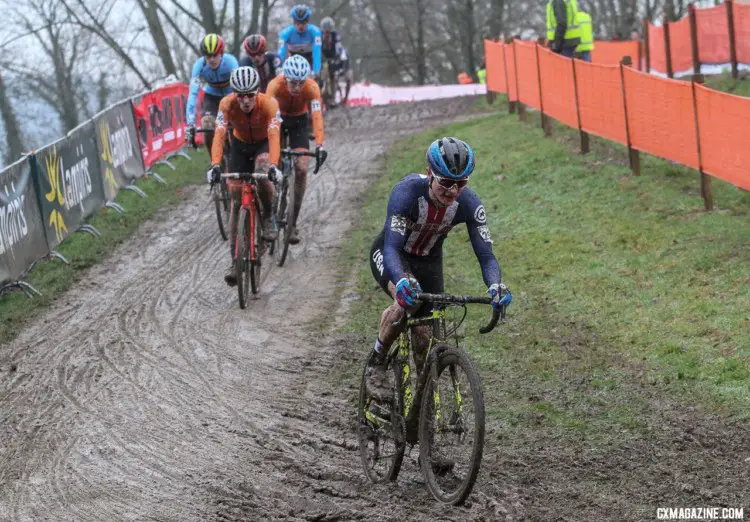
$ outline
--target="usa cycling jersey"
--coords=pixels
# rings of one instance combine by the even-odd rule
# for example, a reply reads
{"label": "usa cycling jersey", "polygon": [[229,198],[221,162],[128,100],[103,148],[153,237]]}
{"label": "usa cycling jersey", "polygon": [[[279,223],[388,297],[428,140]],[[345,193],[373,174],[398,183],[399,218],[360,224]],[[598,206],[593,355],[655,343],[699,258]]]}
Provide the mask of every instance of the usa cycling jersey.
{"label": "usa cycling jersey", "polygon": [[232,71],[238,67],[238,61],[232,54],[224,54],[218,69],[212,69],[208,64],[205,57],[199,58],[195,63],[192,71],[191,78],[189,95],[186,107],[186,122],[192,126],[195,122],[195,112],[198,94],[202,86],[206,94],[222,97],[232,93],[229,82]]}
{"label": "usa cycling jersey", "polygon": [[294,25],[285,28],[279,35],[280,46],[278,54],[282,62],[289,56],[299,54],[305,57],[311,64],[313,74],[317,74],[321,71],[322,60],[321,56],[322,40],[321,30],[316,26],[312,24],[308,24],[305,32],[299,33]]}
{"label": "usa cycling jersey", "polygon": [[413,174],[405,177],[395,186],[389,199],[384,227],[384,244],[383,259],[386,273],[394,284],[405,275],[404,263],[401,256],[401,252],[421,257],[442,256],[442,244],[449,231],[459,223],[466,223],[473,249],[481,266],[484,281],[487,286],[501,282],[501,273],[499,265],[492,251],[492,241],[487,222],[485,209],[476,193],[471,188],[465,188],[456,200],[449,207],[438,207],[429,198],[429,179],[425,175]]}
{"label": "usa cycling jersey", "polygon": [[264,56],[264,62],[260,67],[255,64],[249,56],[243,55],[240,59],[239,66],[249,66],[254,68],[259,72],[261,83],[259,91],[265,93],[268,85],[277,75],[281,74],[282,66],[281,59],[275,54],[267,51]]}

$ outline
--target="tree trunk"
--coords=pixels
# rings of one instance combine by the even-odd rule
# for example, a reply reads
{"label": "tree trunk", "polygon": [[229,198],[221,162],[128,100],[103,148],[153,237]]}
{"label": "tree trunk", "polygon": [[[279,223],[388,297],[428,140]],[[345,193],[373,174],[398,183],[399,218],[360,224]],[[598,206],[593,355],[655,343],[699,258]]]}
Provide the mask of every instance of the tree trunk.
{"label": "tree trunk", "polygon": [[424,11],[424,0],[416,0],[417,12],[417,43],[415,56],[417,64],[417,85],[424,85],[426,81],[426,61],[425,44]]}
{"label": "tree trunk", "polygon": [[202,23],[206,33],[214,33],[218,34],[220,32],[217,23],[215,9],[212,0],[196,0],[200,12]]}
{"label": "tree trunk", "polygon": [[476,73],[476,58],[474,45],[477,38],[478,37],[476,29],[474,6],[474,0],[466,0],[466,6],[465,13],[467,32],[466,55],[467,59],[468,71],[467,71],[470,76],[475,77]]}
{"label": "tree trunk", "polygon": [[177,76],[177,70],[171,55],[169,44],[168,42],[158,15],[157,6],[157,0],[137,0],[147,22],[148,26],[164,68],[167,75],[173,75]]}
{"label": "tree trunk", "polygon": [[491,5],[491,18],[489,26],[490,37],[498,37],[502,34],[504,27],[503,20],[506,1],[504,0],[492,0]]}
{"label": "tree trunk", "polygon": [[97,99],[98,111],[102,111],[107,108],[110,94],[110,89],[107,80],[107,72],[101,72],[100,77],[98,82],[97,95]]}
{"label": "tree trunk", "polygon": [[245,36],[258,33],[259,21],[261,2],[258,0],[254,0],[252,3],[252,7],[251,20],[249,28]]}
{"label": "tree trunk", "polygon": [[260,33],[265,35],[268,34],[269,16],[269,0],[262,0],[262,13],[261,26]]}
{"label": "tree trunk", "polygon": [[6,163],[11,163],[23,155],[23,142],[20,125],[12,106],[2,75],[0,73],[0,111],[5,131],[7,148],[6,157]]}
{"label": "tree trunk", "polygon": [[[232,53],[235,57],[239,56],[241,49],[242,41],[241,30],[240,23],[241,25],[240,14],[241,14],[240,7],[240,0],[234,0],[233,3],[234,11],[233,30],[233,34]],[[253,4],[257,4],[257,0],[253,0]]]}
{"label": "tree trunk", "polygon": [[[50,25],[48,31],[51,42],[52,58],[55,76],[56,96],[58,103],[57,109],[60,116],[64,132],[68,132],[77,127],[79,123],[78,106],[75,96],[75,88],[73,84],[72,71],[65,59],[64,50],[61,44],[59,31],[53,32]],[[77,47],[74,43],[71,64],[75,61]]]}

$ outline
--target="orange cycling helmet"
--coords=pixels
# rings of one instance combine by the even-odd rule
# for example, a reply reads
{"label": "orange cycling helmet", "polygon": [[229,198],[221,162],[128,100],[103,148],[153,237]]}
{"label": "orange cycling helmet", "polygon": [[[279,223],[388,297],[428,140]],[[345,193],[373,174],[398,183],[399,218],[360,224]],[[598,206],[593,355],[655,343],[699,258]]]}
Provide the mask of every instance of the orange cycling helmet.
{"label": "orange cycling helmet", "polygon": [[254,34],[249,36],[245,39],[243,43],[243,47],[245,51],[248,55],[257,55],[266,53],[267,49],[267,45],[266,40],[264,36],[259,34]]}

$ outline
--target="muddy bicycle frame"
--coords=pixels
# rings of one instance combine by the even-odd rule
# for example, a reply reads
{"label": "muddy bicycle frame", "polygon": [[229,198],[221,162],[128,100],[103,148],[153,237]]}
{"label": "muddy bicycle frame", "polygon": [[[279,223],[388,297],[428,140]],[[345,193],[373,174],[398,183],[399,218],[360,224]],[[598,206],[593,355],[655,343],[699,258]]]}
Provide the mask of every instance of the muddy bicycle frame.
{"label": "muddy bicycle frame", "polygon": [[[242,190],[240,207],[238,210],[238,219],[242,209],[247,209],[249,216],[249,225],[248,236],[250,253],[250,257],[249,261],[253,262],[257,261],[258,257],[255,246],[256,211],[257,209],[256,205],[260,205],[259,196],[257,192],[257,186],[255,182],[263,179],[268,180],[268,173],[240,173],[226,173],[221,175],[222,178],[229,179],[237,179],[242,181]],[[234,259],[237,261],[240,237],[238,233],[234,247]]]}
{"label": "muddy bicycle frame", "polygon": [[[395,363],[400,365],[402,374],[403,417],[405,430],[405,442],[413,445],[418,442],[418,427],[422,397],[428,375],[437,383],[437,361],[441,354],[433,349],[437,343],[449,343],[452,339],[459,348],[458,338],[455,334],[466,315],[465,304],[492,304],[492,298],[482,297],[459,296],[450,294],[438,294],[416,293],[415,300],[436,305],[429,316],[421,317],[409,317],[405,315],[402,321],[406,321],[406,327],[388,353],[387,360],[396,359]],[[423,367],[416,380],[416,391],[411,386],[411,368],[408,360],[411,343],[408,336],[412,328],[423,324],[430,324],[432,329]],[[464,306],[464,316],[449,334],[446,330],[447,309],[452,306]],[[505,307],[500,311],[493,309],[492,317],[487,325],[479,330],[482,335],[491,332],[501,318],[505,317]],[[450,370],[456,404],[456,412],[462,414],[462,400],[459,385],[454,370]],[[435,417],[438,421],[442,417],[439,393],[436,389],[434,393],[434,407]],[[384,423],[384,419],[376,415],[367,408],[365,412],[366,419],[376,425]],[[395,326],[403,323],[397,322]]]}

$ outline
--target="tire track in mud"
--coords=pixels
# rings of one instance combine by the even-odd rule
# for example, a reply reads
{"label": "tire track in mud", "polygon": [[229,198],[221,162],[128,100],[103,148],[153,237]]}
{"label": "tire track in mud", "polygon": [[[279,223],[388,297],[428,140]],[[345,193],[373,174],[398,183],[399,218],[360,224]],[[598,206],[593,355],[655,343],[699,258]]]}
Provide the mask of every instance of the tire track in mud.
{"label": "tire track in mud", "polygon": [[317,377],[341,365],[341,355],[320,340],[319,323],[337,310],[336,290],[349,279],[333,265],[345,234],[359,214],[357,201],[382,167],[381,157],[397,138],[432,126],[468,117],[473,99],[466,98],[334,112],[327,116],[329,161],[317,176],[310,173],[300,220],[303,242],[293,248],[285,268],[277,269],[269,256],[264,267],[262,291],[244,311],[238,309],[236,291],[225,286],[221,275],[229,260],[227,243],[220,240],[205,186],[188,189],[190,197],[178,208],[143,225],[135,235],[34,322],[10,345],[0,349],[0,411],[0,520],[220,520],[387,520],[395,508],[411,520],[439,519],[447,513],[428,498],[415,467],[405,464],[398,486],[372,487],[363,477],[352,419],[355,389],[330,389]]}

